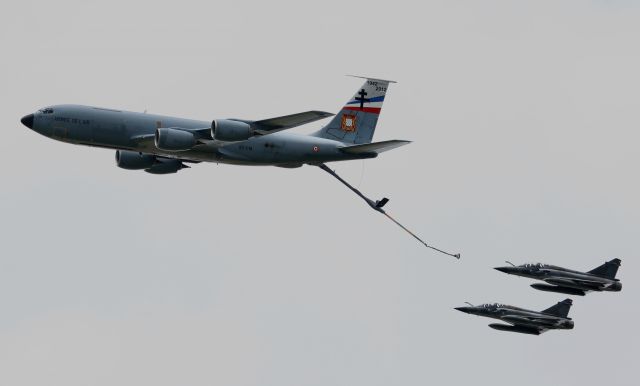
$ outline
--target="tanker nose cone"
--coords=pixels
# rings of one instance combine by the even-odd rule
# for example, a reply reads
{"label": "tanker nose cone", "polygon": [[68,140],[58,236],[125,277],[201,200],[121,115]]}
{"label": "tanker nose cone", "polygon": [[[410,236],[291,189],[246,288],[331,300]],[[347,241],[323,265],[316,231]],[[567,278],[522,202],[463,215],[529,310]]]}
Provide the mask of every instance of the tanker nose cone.
{"label": "tanker nose cone", "polygon": [[466,313],[470,313],[470,311],[471,307],[456,307],[455,309],[462,312]]}
{"label": "tanker nose cone", "polygon": [[33,129],[34,115],[32,114],[30,114],[25,116],[21,119],[21,123],[30,129]]}

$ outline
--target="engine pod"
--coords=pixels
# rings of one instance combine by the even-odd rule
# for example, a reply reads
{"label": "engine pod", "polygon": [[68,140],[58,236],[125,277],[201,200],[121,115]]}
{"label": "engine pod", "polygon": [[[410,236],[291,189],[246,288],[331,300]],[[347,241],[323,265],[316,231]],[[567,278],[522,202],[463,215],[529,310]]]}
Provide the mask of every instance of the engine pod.
{"label": "engine pod", "polygon": [[152,174],[170,174],[175,173],[180,170],[184,168],[189,168],[185,165],[179,160],[174,159],[158,158],[156,163],[155,163],[149,168],[145,169],[146,172]]}
{"label": "engine pod", "polygon": [[155,132],[155,139],[154,137],[155,144],[158,149],[170,151],[184,151],[189,150],[196,145],[196,138],[192,132],[174,128],[158,128]]}
{"label": "engine pod", "polygon": [[238,121],[221,119],[222,120],[213,120],[211,127],[211,136],[216,140],[228,142],[241,141],[247,140],[255,134],[250,124]]}
{"label": "engine pod", "polygon": [[117,166],[124,169],[133,170],[137,170],[150,168],[155,163],[156,157],[153,155],[145,154],[138,152],[123,150],[117,150],[115,155],[117,164]]}

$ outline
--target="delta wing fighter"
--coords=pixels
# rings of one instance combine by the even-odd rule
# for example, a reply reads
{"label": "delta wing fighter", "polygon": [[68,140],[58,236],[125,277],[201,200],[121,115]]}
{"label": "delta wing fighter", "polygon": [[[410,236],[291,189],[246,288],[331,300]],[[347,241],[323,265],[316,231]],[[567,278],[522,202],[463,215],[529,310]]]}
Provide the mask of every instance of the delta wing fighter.
{"label": "delta wing fighter", "polygon": [[470,314],[480,316],[498,319],[509,324],[494,323],[488,325],[493,329],[527,334],[538,335],[550,329],[573,329],[574,323],[568,315],[572,303],[572,299],[566,299],[549,308],[542,311],[534,311],[498,303],[475,306],[469,304],[469,306],[455,308],[456,310]]}
{"label": "delta wing fighter", "polygon": [[620,259],[615,258],[588,272],[581,272],[557,266],[539,263],[535,264],[525,264],[517,266],[513,265],[494,268],[497,270],[508,274],[540,280],[546,282],[546,284],[539,283],[531,284],[531,287],[543,291],[583,296],[588,292],[593,291],[610,291],[617,292],[621,291],[622,285],[619,279],[616,279],[616,275],[621,263]]}

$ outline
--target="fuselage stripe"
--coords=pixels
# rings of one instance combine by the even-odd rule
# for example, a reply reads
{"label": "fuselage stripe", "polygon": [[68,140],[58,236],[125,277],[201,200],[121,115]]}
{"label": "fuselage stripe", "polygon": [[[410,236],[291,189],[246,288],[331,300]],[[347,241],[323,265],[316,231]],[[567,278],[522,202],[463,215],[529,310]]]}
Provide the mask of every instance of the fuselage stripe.
{"label": "fuselage stripe", "polygon": [[[367,103],[380,102],[384,101],[384,96],[379,96],[377,97],[369,98],[367,99],[366,97],[364,103]],[[347,102],[347,104],[360,104],[360,100],[356,99]]]}
{"label": "fuselage stripe", "polygon": [[361,108],[358,106],[344,106],[342,110],[358,111],[362,111],[368,113],[380,114],[381,110],[381,108],[371,107],[365,107]]}

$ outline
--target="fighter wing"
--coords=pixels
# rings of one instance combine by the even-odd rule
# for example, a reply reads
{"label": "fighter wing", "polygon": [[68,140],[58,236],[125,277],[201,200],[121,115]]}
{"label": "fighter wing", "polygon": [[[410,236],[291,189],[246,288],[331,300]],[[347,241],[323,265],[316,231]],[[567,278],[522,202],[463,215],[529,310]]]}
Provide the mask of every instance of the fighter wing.
{"label": "fighter wing", "polygon": [[501,318],[503,321],[508,322],[514,324],[529,325],[529,326],[533,324],[538,325],[538,324],[553,325],[557,324],[558,318],[551,316],[540,315],[538,316],[505,316]]}
{"label": "fighter wing", "polygon": [[536,330],[538,335],[548,330],[553,327],[557,324],[557,319],[552,317],[540,316],[533,317],[517,316],[508,316],[501,318],[504,321],[509,323],[513,325],[513,328],[509,329],[514,331],[521,330]]}
{"label": "fighter wing", "polygon": [[319,111],[309,111],[295,114],[272,118],[251,122],[256,134],[264,135],[288,129],[312,122],[335,115],[331,113]]}
{"label": "fighter wing", "polygon": [[533,327],[521,325],[514,325],[495,323],[493,323],[488,326],[497,330],[528,334],[536,335],[540,335],[548,330],[547,328],[537,327]]}
{"label": "fighter wing", "polygon": [[598,281],[594,280],[578,279],[573,279],[561,277],[548,277],[544,279],[547,283],[560,286],[567,287],[575,288],[583,290],[596,290],[600,288],[605,286],[605,283]]}

